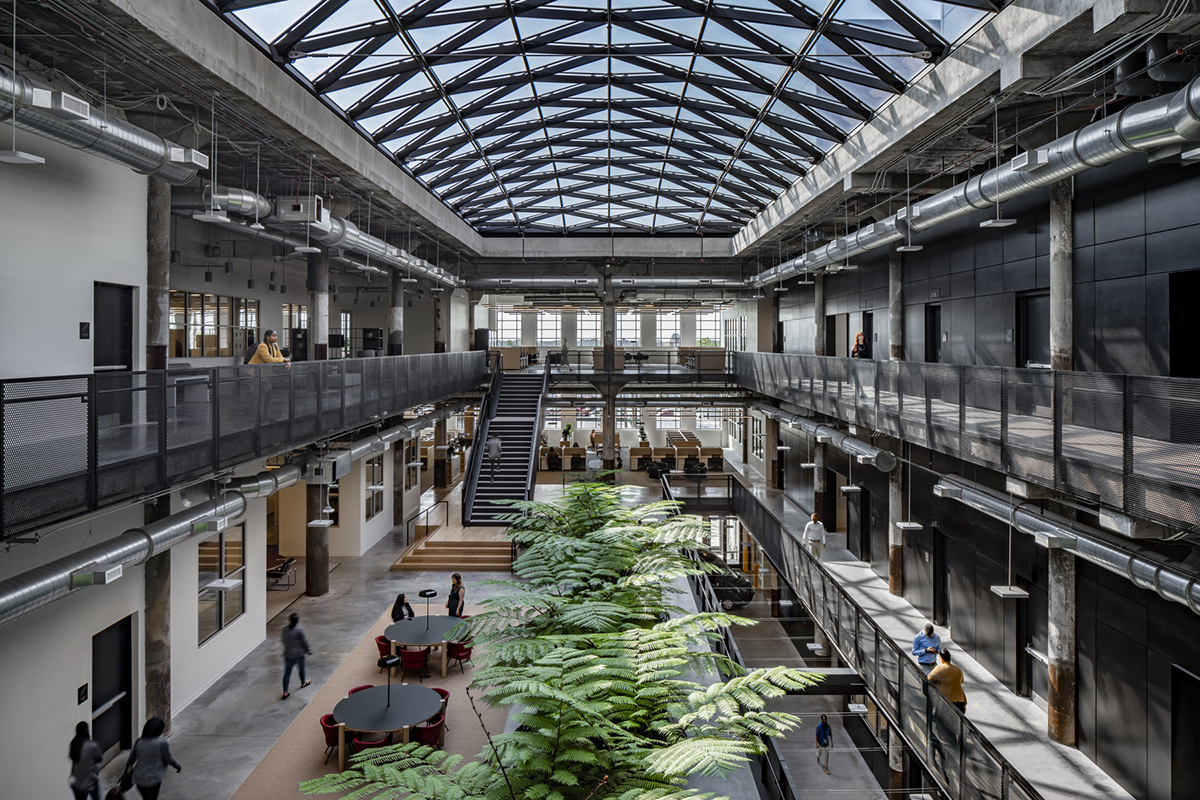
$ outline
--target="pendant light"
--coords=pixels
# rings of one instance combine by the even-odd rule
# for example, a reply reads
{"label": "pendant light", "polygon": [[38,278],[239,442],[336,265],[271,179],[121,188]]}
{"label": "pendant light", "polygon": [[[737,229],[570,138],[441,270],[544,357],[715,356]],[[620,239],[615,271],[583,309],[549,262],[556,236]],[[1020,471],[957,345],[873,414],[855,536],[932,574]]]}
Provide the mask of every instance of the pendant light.
{"label": "pendant light", "polygon": [[203,222],[214,223],[229,223],[230,221],[226,213],[217,207],[216,199],[218,168],[218,130],[215,118],[215,93],[210,102],[210,128],[211,136],[210,149],[211,155],[210,159],[211,165],[209,187],[209,206],[207,210],[193,215],[193,219]]}
{"label": "pendant light", "polygon": [[[308,193],[307,202],[310,207],[309,219],[306,225],[306,237],[304,246],[295,248],[293,252],[296,255],[306,255],[319,253],[320,249],[311,245],[311,232],[312,224],[316,222],[316,205],[312,193],[313,189],[312,182],[313,158],[310,155],[309,164],[308,187]],[[281,293],[285,293],[287,287],[281,286]]]}
{"label": "pendant light", "polygon": [[1009,505],[1012,510],[1009,515],[1008,536],[1008,551],[1007,584],[990,586],[990,591],[1003,599],[1010,599],[1017,600],[1028,599],[1029,595],[1028,591],[1014,584],[1012,580],[1012,539],[1015,515],[1019,509],[1019,505],[1013,505],[1013,493],[1009,491]]}
{"label": "pendant light", "polygon": [[[997,190],[995,200],[996,217],[980,223],[979,228],[1001,228],[1010,226],[1016,223],[1017,219],[1001,218],[999,193]],[[998,118],[999,96],[992,97],[994,124],[994,136],[997,177],[999,172],[1000,162],[1000,141],[998,131]]]}
{"label": "pendant light", "polygon": [[915,217],[911,203],[911,185],[910,162],[909,153],[906,151],[906,204],[903,217],[905,223],[907,238],[905,244],[896,248],[897,252],[905,253],[910,252],[916,252],[922,250],[924,246],[918,245],[913,245],[911,240],[912,232],[912,226],[911,224]]}
{"label": "pendant light", "polygon": [[[0,162],[18,165],[37,165],[45,163],[45,158],[17,150],[16,145],[16,135],[17,129],[15,107],[11,117],[12,139],[12,149],[5,151],[0,151]],[[12,39],[11,43],[12,61],[12,74],[15,83],[17,80],[17,50],[16,45],[17,13],[16,0],[12,2]]]}
{"label": "pendant light", "polygon": [[907,485],[906,483],[908,500],[906,506],[907,514],[909,520],[896,523],[897,528],[902,531],[918,531],[923,529],[923,524],[912,520],[912,505],[911,501],[912,485],[912,464],[908,463],[908,468]]}

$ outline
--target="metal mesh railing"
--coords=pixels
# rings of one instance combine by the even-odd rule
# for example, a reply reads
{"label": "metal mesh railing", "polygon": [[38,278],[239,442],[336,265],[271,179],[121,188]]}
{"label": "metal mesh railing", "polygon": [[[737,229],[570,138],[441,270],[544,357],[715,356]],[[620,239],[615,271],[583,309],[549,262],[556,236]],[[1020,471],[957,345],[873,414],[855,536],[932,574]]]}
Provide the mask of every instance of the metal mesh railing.
{"label": "metal mesh railing", "polygon": [[948,454],[1027,478],[1036,483],[1172,526],[1200,527],[1200,380],[894,361],[872,361],[800,355],[734,352],[735,382],[742,387]]}
{"label": "metal mesh railing", "polygon": [[272,455],[474,388],[488,378],[486,353],[470,352],[295,363],[291,365],[264,365],[115,373],[0,381],[0,438],[4,447],[0,465],[0,540],[122,502],[162,491],[174,485]]}
{"label": "metal mesh railing", "polygon": [[908,745],[952,800],[1041,800],[1041,796],[953,704],[927,681],[915,662],[872,619],[809,552],[805,550],[744,485],[734,481],[734,511],[774,563],[784,567],[784,577],[845,662],[860,674],[877,706],[901,732]]}

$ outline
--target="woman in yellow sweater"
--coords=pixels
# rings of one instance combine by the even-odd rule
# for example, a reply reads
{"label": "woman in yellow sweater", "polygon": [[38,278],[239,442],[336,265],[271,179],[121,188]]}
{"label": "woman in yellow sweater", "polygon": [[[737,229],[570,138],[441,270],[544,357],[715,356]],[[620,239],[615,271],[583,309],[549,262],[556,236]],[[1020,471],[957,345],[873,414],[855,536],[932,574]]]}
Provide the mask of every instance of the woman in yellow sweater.
{"label": "woman in yellow sweater", "polygon": [[963,686],[964,675],[961,669],[951,663],[951,657],[949,649],[943,649],[940,653],[941,660],[929,674],[927,679],[936,686],[946,697],[965,714],[967,704]]}
{"label": "woman in yellow sweater", "polygon": [[276,330],[268,329],[265,333],[263,342],[259,344],[256,351],[248,363],[253,364],[287,363],[289,370],[291,359],[284,356],[276,345],[277,337]]}

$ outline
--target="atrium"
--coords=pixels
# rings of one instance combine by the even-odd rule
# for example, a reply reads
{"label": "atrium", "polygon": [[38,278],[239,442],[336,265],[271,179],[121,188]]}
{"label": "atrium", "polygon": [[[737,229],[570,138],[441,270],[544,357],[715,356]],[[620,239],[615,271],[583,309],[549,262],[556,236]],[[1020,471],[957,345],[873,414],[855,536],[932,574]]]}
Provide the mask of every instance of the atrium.
{"label": "atrium", "polygon": [[[403,591],[418,614],[442,621],[451,572],[467,575],[467,614],[478,616],[519,553],[504,537],[506,501],[553,501],[583,476],[619,484],[629,505],[665,498],[704,519],[712,576],[691,582],[684,608],[728,611],[760,623],[731,631],[716,649],[752,669],[786,664],[822,675],[821,685],[778,700],[804,727],[763,743],[762,759],[712,787],[734,798],[1192,799],[1200,796],[1200,536],[1200,353],[1191,339],[1200,272],[1200,7],[1191,0],[0,0],[0,330],[13,345],[0,356],[0,663],[1,769],[12,797],[67,797],[65,753],[76,723],[87,722],[102,754],[101,786],[114,784],[146,719],[161,717],[184,772],[163,782],[161,798],[302,797],[296,784],[335,770],[321,733],[356,683],[382,683],[392,602]],[[475,665],[444,666],[466,644],[432,639],[446,750],[473,757],[506,722],[493,707],[477,720],[464,693]],[[925,677],[912,638],[928,621],[965,674],[966,713]],[[281,632],[294,611],[308,630],[312,689],[279,692]],[[833,772],[812,763],[812,735],[823,712],[834,720]],[[829,542],[814,548],[804,530],[818,517]],[[437,589],[427,613],[416,596]]]}

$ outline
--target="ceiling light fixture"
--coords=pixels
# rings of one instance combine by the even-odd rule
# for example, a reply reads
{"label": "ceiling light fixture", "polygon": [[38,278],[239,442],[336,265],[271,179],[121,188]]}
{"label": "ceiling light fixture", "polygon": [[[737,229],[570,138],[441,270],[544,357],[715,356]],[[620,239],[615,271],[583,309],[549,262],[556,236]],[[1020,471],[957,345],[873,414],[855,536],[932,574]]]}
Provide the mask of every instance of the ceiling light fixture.
{"label": "ceiling light fixture", "polygon": [[256,163],[256,184],[255,221],[249,225],[250,230],[260,231],[265,230],[265,226],[259,222],[259,205],[258,201],[261,197],[261,144],[256,149],[257,156]]}
{"label": "ceiling light fixture", "polygon": [[213,223],[229,223],[230,221],[226,213],[218,207],[216,201],[218,166],[218,130],[215,118],[215,93],[210,103],[211,156],[210,161],[211,165],[209,189],[209,208],[204,212],[193,214],[193,219],[204,222]]}
{"label": "ceiling light fixture", "polygon": [[309,219],[306,225],[306,237],[304,246],[295,248],[294,254],[299,255],[319,254],[320,249],[311,245],[311,230],[312,226],[316,221],[315,217],[317,205],[314,201],[312,181],[313,156],[310,156],[309,164],[308,187],[308,193],[307,202],[309,206]]}
{"label": "ceiling light fixture", "polygon": [[[1016,224],[1017,219],[1005,218],[1001,217],[999,192],[997,187],[995,198],[996,217],[980,223],[979,228],[1002,228]],[[999,180],[999,170],[1001,153],[1000,148],[1000,141],[998,131],[998,110],[1000,99],[998,95],[992,98],[994,123],[994,136],[996,163],[995,171],[996,176],[995,184],[998,188]]]}
{"label": "ceiling light fixture", "polygon": [[[11,116],[12,130],[12,149],[5,151],[0,151],[0,162],[8,163],[16,165],[36,165],[45,163],[45,158],[17,150],[16,145],[16,116],[15,109]],[[16,41],[17,15],[16,0],[13,0],[12,9],[12,42],[11,46],[12,58],[12,74],[15,81],[17,77],[17,56]]]}
{"label": "ceiling light fixture", "polygon": [[909,153],[906,150],[906,202],[905,213],[900,217],[904,220],[907,237],[906,244],[896,248],[898,252],[904,253],[911,252],[916,252],[922,250],[924,246],[918,245],[913,245],[911,240],[912,232],[912,221],[918,216],[913,211],[911,200],[911,184],[910,161]]}

